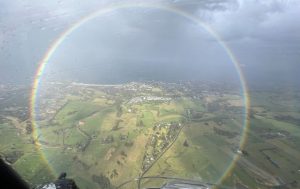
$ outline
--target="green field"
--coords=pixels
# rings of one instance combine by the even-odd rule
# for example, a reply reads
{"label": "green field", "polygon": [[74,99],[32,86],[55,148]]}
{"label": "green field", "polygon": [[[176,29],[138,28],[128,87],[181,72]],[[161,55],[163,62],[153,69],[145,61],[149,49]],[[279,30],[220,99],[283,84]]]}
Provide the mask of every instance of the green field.
{"label": "green field", "polygon": [[[243,186],[247,188],[299,187],[295,181],[300,181],[300,118],[297,105],[299,99],[290,100],[279,93],[255,92],[251,95],[252,101],[249,129],[247,133],[247,140],[243,148],[239,147],[243,134],[244,120],[242,97],[224,90],[223,95],[209,94],[202,95],[198,98],[192,98],[189,94],[176,89],[171,93],[167,93],[163,87],[156,86],[151,90],[128,92],[127,88],[110,87],[76,86],[71,86],[68,90],[54,86],[56,90],[60,90],[62,95],[56,96],[45,93],[45,101],[39,109],[38,114],[44,115],[44,119],[37,120],[37,127],[38,138],[34,137],[28,127],[29,121],[16,116],[1,115],[0,130],[0,150],[1,154],[31,186],[53,180],[62,172],[67,172],[69,177],[73,178],[80,188],[105,188],[103,184],[105,179],[109,180],[110,188],[114,188],[128,181],[133,181],[121,188],[136,188],[135,178],[161,176],[222,184],[231,187]],[[167,180],[157,179],[141,179],[142,187],[159,186]],[[227,171],[235,156],[239,156],[231,171]],[[148,96],[155,100],[145,100],[144,96]],[[23,106],[27,103],[19,103],[18,106]],[[173,98],[172,94],[181,94]],[[57,102],[57,106],[53,106],[53,102]]]}

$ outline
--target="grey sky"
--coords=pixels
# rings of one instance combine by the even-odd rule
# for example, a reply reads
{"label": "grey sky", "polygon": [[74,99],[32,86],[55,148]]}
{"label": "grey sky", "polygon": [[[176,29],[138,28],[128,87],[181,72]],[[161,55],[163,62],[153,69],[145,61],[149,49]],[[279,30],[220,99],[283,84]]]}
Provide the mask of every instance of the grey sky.
{"label": "grey sky", "polygon": [[[60,47],[52,58],[46,73],[50,77],[56,77],[67,79],[85,80],[89,82],[105,82],[128,81],[136,79],[164,79],[172,81],[178,79],[236,79],[236,73],[225,52],[218,44],[205,30],[186,19],[173,13],[149,8],[131,8],[112,12],[88,22],[73,33]],[[208,24],[217,32],[233,51],[242,66],[245,75],[249,83],[276,82],[285,84],[294,83],[299,80],[300,70],[300,26],[299,22],[300,14],[300,2],[296,0],[266,0],[262,1],[254,0],[241,1],[235,0],[190,0],[156,1],[146,1],[148,2],[165,6],[175,7],[191,14]],[[70,25],[82,17],[109,4],[125,1],[102,1],[96,0],[84,1],[66,0],[52,1],[24,0],[2,0],[0,6],[0,82],[25,82],[30,83],[38,63],[53,40]],[[127,1],[132,4],[145,1]]]}

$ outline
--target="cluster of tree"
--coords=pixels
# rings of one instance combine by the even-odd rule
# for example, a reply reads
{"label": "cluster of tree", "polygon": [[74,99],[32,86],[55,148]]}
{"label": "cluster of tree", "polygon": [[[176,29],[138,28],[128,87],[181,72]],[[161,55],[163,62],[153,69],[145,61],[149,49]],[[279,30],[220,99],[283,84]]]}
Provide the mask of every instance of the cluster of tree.
{"label": "cluster of tree", "polygon": [[92,178],[93,181],[98,184],[101,189],[110,189],[114,188],[110,182],[109,178],[108,178],[102,174],[101,173],[99,177],[98,175],[93,175]]}
{"label": "cluster of tree", "polygon": [[144,127],[144,124],[142,120],[138,121],[137,122],[137,127]]}
{"label": "cluster of tree", "polygon": [[110,175],[111,180],[112,179],[116,177],[118,177],[119,174],[116,169],[113,169],[112,173]]}
{"label": "cluster of tree", "polygon": [[189,145],[186,139],[183,144],[183,146],[188,147],[189,147]]}
{"label": "cluster of tree", "polygon": [[214,128],[214,132],[218,134],[218,135],[225,136],[229,138],[233,138],[238,135],[238,132],[232,132],[228,131],[215,127]]}
{"label": "cluster of tree", "polygon": [[191,115],[192,119],[201,119],[203,116],[203,112],[199,112],[197,111],[191,110]]}
{"label": "cluster of tree", "polygon": [[215,102],[208,103],[206,106],[206,107],[208,111],[209,112],[213,112],[218,111],[221,107],[217,101],[213,101]]}
{"label": "cluster of tree", "polygon": [[298,118],[292,117],[294,116],[286,115],[277,115],[273,117],[276,118],[274,119],[281,121],[285,121],[290,123],[299,125],[300,123],[300,119]]}
{"label": "cluster of tree", "polygon": [[26,129],[25,127],[26,131],[27,136],[28,135],[32,133],[32,126],[31,121],[26,121]]}
{"label": "cluster of tree", "polygon": [[126,147],[130,147],[133,146],[134,142],[132,141],[126,141],[125,144]]}
{"label": "cluster of tree", "polygon": [[123,113],[122,108],[119,104],[117,108],[117,114],[116,112],[117,117],[121,117],[122,113]]}
{"label": "cluster of tree", "polygon": [[115,124],[112,129],[112,131],[115,131],[121,129],[121,127],[119,126],[122,121],[123,123],[123,120],[118,119],[115,123]]}
{"label": "cluster of tree", "polygon": [[101,140],[102,144],[109,144],[114,142],[114,137],[111,135],[107,136],[106,138],[102,139],[102,142]]}
{"label": "cluster of tree", "polygon": [[127,157],[127,154],[123,151],[121,151],[121,155]]}

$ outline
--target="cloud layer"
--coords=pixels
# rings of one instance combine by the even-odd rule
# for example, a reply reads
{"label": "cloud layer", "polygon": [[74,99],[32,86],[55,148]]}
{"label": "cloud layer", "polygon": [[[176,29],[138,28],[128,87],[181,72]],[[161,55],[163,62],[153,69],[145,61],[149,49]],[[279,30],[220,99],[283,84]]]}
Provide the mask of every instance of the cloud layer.
{"label": "cloud layer", "polygon": [[[48,75],[55,77],[86,79],[94,82],[98,79],[110,82],[121,80],[148,79],[166,79],[170,80],[183,79],[201,79],[218,78],[237,79],[236,73],[225,52],[211,36],[202,28],[188,20],[173,13],[148,8],[142,9],[129,8],[125,10],[115,11],[93,20],[74,32],[59,49],[51,60],[56,63],[49,67]],[[158,1],[152,0],[146,2],[180,9],[189,13],[205,22],[213,28],[231,48],[241,64],[249,83],[278,82],[285,84],[297,83],[297,77],[300,73],[300,25],[298,24],[300,16],[300,4],[298,0],[290,1],[277,0],[257,1],[216,0],[204,1],[188,0]],[[38,63],[52,41],[71,24],[85,15],[111,4],[125,1],[83,1],[79,3],[73,0],[44,2],[38,1],[0,1],[0,75],[2,82],[17,82],[24,81],[31,82]],[[145,1],[126,1],[130,3],[141,3]],[[114,74],[114,78],[109,77]]]}

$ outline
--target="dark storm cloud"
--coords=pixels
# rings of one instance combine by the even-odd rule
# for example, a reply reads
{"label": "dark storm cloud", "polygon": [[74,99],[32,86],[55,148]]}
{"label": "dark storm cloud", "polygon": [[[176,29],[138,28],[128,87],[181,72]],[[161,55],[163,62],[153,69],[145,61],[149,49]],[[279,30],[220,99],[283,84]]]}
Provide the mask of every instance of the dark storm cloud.
{"label": "dark storm cloud", "polygon": [[300,16],[300,5],[299,1],[240,1],[237,6],[229,11],[215,12],[211,24],[223,37],[234,50],[240,61],[246,66],[245,71],[249,81],[259,82],[259,80],[265,80],[279,84],[299,83],[298,78],[300,67],[299,61],[300,59],[300,25],[298,24]]}
{"label": "dark storm cloud", "polygon": [[233,5],[237,4],[236,0],[173,0],[173,6],[175,6],[183,10],[185,10],[191,13],[197,12],[200,11],[223,11],[227,9],[228,7],[228,5]]}
{"label": "dark storm cloud", "polygon": [[213,18],[212,25],[225,37],[234,39],[251,38],[257,38],[263,40],[279,40],[293,38],[294,40],[297,36],[298,40],[300,35],[298,31],[300,28],[299,24],[295,24],[298,20],[300,14],[299,10],[300,6],[300,3],[296,1],[247,1],[241,2],[234,8],[230,9],[227,11],[220,11],[213,13]]}

